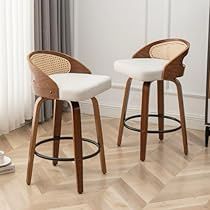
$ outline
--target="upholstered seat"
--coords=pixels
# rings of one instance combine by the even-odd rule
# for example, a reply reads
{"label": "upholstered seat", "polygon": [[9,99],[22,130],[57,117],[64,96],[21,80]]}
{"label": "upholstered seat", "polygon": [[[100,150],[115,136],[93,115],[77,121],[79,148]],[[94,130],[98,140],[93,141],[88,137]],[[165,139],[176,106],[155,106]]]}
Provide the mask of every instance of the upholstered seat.
{"label": "upholstered seat", "polygon": [[170,62],[168,61],[170,60],[151,58],[137,58],[133,59],[119,60],[115,61],[114,66],[115,71],[116,71],[125,75],[131,78],[142,81],[150,81],[161,80],[162,74],[164,70],[165,65]]}
{"label": "upholstered seat", "polygon": [[98,75],[87,74],[75,73],[63,73],[59,74],[55,74],[49,76],[57,85],[59,90],[59,99],[61,100],[74,101],[81,101],[86,100],[92,98],[101,93],[111,88],[111,81],[110,77],[106,76]]}

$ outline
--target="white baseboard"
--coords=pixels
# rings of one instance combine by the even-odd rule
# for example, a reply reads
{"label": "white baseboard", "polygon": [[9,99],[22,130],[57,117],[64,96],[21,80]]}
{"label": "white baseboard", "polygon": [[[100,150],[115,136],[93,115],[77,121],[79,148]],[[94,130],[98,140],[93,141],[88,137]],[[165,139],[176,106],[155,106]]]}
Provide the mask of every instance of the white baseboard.
{"label": "white baseboard", "polygon": [[[186,120],[187,128],[199,130],[204,130],[205,126],[204,120],[204,116],[197,115],[193,114],[186,114]],[[100,104],[100,108],[101,116],[103,116],[115,118],[120,118],[121,108],[120,106],[116,106],[110,105]],[[92,104],[88,102],[82,102],[81,105],[81,112],[87,114],[93,114],[93,111]],[[140,113],[139,112],[139,110],[137,108],[131,107],[127,109],[127,116],[128,116]],[[174,113],[166,113],[166,115],[174,117],[179,119],[179,115]],[[164,122],[168,125],[174,125],[174,123],[169,123],[171,122],[167,120]],[[155,121],[151,119],[150,123],[151,122],[155,123]]]}

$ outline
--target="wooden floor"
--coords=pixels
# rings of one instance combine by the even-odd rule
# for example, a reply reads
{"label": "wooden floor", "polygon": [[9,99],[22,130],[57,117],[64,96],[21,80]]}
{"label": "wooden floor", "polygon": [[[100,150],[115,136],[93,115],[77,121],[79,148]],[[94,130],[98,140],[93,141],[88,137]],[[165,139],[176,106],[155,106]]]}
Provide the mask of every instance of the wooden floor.
{"label": "wooden floor", "polygon": [[[188,130],[189,146],[189,156],[185,157],[183,153],[182,141],[180,132],[166,135],[163,143],[159,143],[158,135],[149,135],[146,161],[143,163],[139,161],[139,138],[137,133],[131,131],[125,130],[122,147],[118,148],[116,144],[118,125],[118,119],[103,118],[103,125],[105,146],[108,174],[104,175],[100,172],[99,156],[84,162],[84,195],[78,195],[76,189],[74,163],[61,163],[55,168],[51,162],[35,157],[35,163],[31,186],[27,186],[25,182],[29,140],[30,126],[26,126],[10,133],[8,135],[0,137],[0,149],[3,149],[12,159],[16,166],[16,173],[14,174],[0,176],[0,210],[113,210],[191,210],[202,210],[210,209],[210,149],[204,149],[204,135],[202,131]],[[83,137],[95,138],[95,131],[94,120],[92,116],[83,116]],[[38,135],[42,139],[52,134],[52,121],[40,125]],[[68,113],[63,115],[63,127],[62,131],[65,136],[71,133],[71,121]],[[70,142],[64,142],[61,147],[61,156],[67,156],[72,154],[72,146]],[[41,146],[40,151],[51,154],[52,150],[52,145]],[[94,150],[93,146],[88,146],[84,143],[85,152],[88,153]]]}

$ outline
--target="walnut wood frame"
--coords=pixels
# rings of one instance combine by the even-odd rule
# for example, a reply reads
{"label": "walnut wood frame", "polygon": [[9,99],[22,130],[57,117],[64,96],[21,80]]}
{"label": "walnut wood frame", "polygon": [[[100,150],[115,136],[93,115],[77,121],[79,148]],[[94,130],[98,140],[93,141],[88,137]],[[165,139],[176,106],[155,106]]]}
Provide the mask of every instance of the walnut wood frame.
{"label": "walnut wood frame", "polygon": [[[57,158],[59,155],[59,148],[61,132],[62,111],[62,107],[63,101],[59,100],[59,90],[55,82],[46,74],[31,62],[31,57],[35,54],[49,54],[59,56],[69,61],[71,65],[71,69],[69,73],[78,73],[91,74],[91,71],[78,61],[75,59],[65,54],[57,52],[51,51],[37,51],[31,53],[28,57],[28,59],[33,78],[33,87],[35,93],[38,97],[35,104],[32,124],[31,141],[30,139],[29,153],[27,173],[26,181],[29,186],[31,183],[36,141],[38,125],[38,121],[41,104],[45,101],[50,99],[54,101],[54,115],[53,124],[54,130],[53,135],[55,139],[53,146],[53,157]],[[71,102],[73,125],[73,131],[74,151],[76,171],[77,183],[77,187],[78,193],[83,193],[83,169],[82,146],[82,139],[81,122],[80,107],[78,102]],[[98,142],[100,146],[100,155],[101,169],[104,175],[107,171],[106,168],[106,164],[104,151],[103,136],[99,108],[97,99],[95,97],[91,99],[93,105],[95,120],[96,130]],[[58,161],[53,159],[53,165],[56,166]]]}
{"label": "walnut wood frame", "polygon": [[[167,39],[163,40],[160,40],[152,43],[144,47],[138,51],[133,55],[133,58],[151,58],[150,53],[150,49],[154,46],[158,44],[175,41],[182,42],[186,45],[186,49],[174,58],[166,65],[162,74],[161,80],[157,81],[157,86],[158,102],[157,100],[158,108],[158,113],[159,117],[158,122],[159,131],[163,131],[164,129],[164,82],[165,80],[174,82],[177,88],[177,92],[179,104],[180,116],[181,125],[183,141],[184,150],[184,154],[187,155],[188,153],[187,135],[184,108],[183,100],[182,89],[181,85],[177,78],[183,76],[185,68],[183,61],[184,57],[188,54],[190,46],[189,42],[182,39]],[[148,120],[149,100],[150,86],[152,82],[143,82],[142,98],[141,123],[140,128],[141,126],[140,145],[141,145],[140,150],[140,159],[144,162],[146,155],[146,148],[148,129]],[[121,146],[124,125],[129,95],[132,80],[133,79],[129,78],[126,84],[120,121],[118,136],[117,145]],[[159,138],[162,141],[164,137],[163,133],[159,132]]]}

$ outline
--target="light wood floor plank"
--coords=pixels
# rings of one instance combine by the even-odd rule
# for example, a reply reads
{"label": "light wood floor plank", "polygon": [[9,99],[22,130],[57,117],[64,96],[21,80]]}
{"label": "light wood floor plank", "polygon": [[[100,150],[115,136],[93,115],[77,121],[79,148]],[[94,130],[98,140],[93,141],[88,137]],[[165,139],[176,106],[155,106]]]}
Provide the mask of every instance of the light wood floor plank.
{"label": "light wood floor plank", "polygon": [[[84,161],[84,194],[80,195],[77,194],[76,186],[75,167],[73,162],[59,162],[58,166],[54,167],[50,161],[43,160],[36,157],[34,167],[31,186],[27,186],[25,181],[29,140],[31,127],[27,125],[4,136],[0,136],[0,150],[4,150],[12,159],[16,166],[16,174],[0,175],[0,210],[114,210],[203,210],[210,209],[210,149],[204,149],[203,131],[188,130],[189,148],[189,156],[184,156],[183,151],[181,133],[166,134],[164,140],[161,144],[158,139],[158,135],[149,135],[148,140],[146,162],[140,162],[139,157],[139,134],[125,129],[121,147],[116,146],[119,119],[114,119],[103,117],[102,119],[103,123],[104,139],[108,173],[103,175],[100,168],[99,156]],[[83,115],[82,122],[83,137],[96,139],[95,125],[93,116]],[[43,124],[39,125],[38,137],[42,139],[52,136],[52,120]],[[62,133],[66,136],[71,135],[72,131],[71,116],[69,113],[64,113],[62,124]],[[62,142],[60,149],[60,156],[66,157],[73,155],[73,147],[72,142]],[[52,144],[40,146],[39,151],[48,155],[52,155]],[[84,153],[88,154],[94,151],[95,148],[84,143]],[[138,127],[139,123],[133,121],[133,125]]]}

